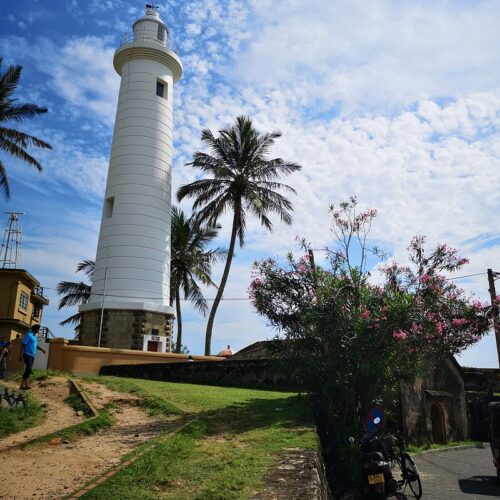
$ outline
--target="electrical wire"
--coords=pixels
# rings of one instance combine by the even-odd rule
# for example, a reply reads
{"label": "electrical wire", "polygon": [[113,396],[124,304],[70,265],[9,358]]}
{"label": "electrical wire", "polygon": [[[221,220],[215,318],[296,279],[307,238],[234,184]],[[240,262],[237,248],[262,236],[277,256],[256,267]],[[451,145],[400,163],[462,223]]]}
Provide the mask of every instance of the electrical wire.
{"label": "electrical wire", "polygon": [[[128,299],[132,299],[155,300],[162,299],[165,297],[153,296],[127,296],[105,293],[107,294],[96,292],[91,295],[94,296],[118,297],[124,300]],[[458,280],[476,276],[485,275],[486,273],[482,272],[478,273],[454,277],[444,278],[447,280]],[[251,299],[248,297],[223,297],[219,300],[224,301],[248,301]],[[205,300],[210,302],[217,300],[214,298],[205,298]],[[191,302],[191,299],[182,299],[181,297],[180,301],[184,302]],[[50,287],[43,287],[44,289],[53,290],[57,290],[56,288]]]}
{"label": "electrical wire", "polygon": [[447,280],[457,280],[466,278],[471,277],[483,275],[487,274],[483,272],[479,273],[478,273],[467,275],[463,275],[463,276],[444,278]]}

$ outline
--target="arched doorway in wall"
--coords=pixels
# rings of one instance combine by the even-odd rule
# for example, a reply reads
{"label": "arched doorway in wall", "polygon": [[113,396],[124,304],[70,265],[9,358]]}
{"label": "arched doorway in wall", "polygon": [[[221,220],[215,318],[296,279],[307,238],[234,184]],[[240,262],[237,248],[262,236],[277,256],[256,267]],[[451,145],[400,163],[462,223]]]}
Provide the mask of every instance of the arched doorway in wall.
{"label": "arched doorway in wall", "polygon": [[434,443],[445,444],[447,443],[446,437],[445,420],[443,412],[441,405],[437,403],[433,403],[430,409],[430,413],[432,428],[432,437]]}

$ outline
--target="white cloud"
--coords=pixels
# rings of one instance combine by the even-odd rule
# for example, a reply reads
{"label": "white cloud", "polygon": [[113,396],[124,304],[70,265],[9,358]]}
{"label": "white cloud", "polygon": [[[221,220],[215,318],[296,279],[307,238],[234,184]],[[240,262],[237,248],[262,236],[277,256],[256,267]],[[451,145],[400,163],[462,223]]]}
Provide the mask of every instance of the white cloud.
{"label": "white cloud", "polygon": [[307,3],[291,1],[285,2],[259,1],[252,2],[255,10],[252,24],[253,32],[246,49],[236,60],[238,72],[243,79],[270,87],[285,85],[289,87],[308,86],[310,104],[316,103],[324,109],[337,104],[347,111],[366,109],[395,109],[429,97],[457,97],[472,90],[479,91],[495,88],[500,77],[497,27],[500,20],[500,11],[497,1],[485,1],[452,3],[444,1],[420,3],[383,0],[367,3],[363,1],[339,0],[332,2],[313,0]]}
{"label": "white cloud", "polygon": [[114,120],[120,80],[113,67],[112,62],[115,49],[109,37],[100,37],[90,36],[69,38],[64,44],[56,44],[46,38],[38,38],[34,46],[25,38],[14,36],[8,36],[3,39],[0,46],[5,53],[15,53],[18,57],[33,61],[39,71],[47,75],[46,85],[53,90],[56,95],[63,98],[71,107],[66,106],[67,111],[99,121],[103,121],[108,127],[112,125]]}

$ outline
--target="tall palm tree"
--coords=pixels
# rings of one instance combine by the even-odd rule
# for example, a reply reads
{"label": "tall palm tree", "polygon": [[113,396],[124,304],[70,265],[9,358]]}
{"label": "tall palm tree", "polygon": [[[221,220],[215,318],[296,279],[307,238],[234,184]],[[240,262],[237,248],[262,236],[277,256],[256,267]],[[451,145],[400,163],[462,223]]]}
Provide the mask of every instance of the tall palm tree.
{"label": "tall palm tree", "polygon": [[213,239],[217,237],[220,226],[203,224],[195,213],[188,218],[183,211],[176,207],[172,207],[171,238],[171,261],[170,284],[171,290],[170,295],[171,305],[175,300],[177,327],[177,339],[175,352],[180,353],[182,346],[182,334],[181,293],[188,299],[194,303],[196,309],[205,315],[208,310],[207,303],[196,280],[198,280],[205,285],[215,286],[211,278],[212,265],[226,256],[228,251],[220,248],[208,250],[207,246]]}
{"label": "tall palm tree", "polygon": [[[57,291],[58,295],[62,295],[58,308],[59,310],[65,307],[69,307],[77,305],[81,305],[87,303],[90,298],[91,285],[81,282],[76,282],[62,281],[57,286]],[[93,260],[85,260],[77,264],[76,272],[83,271],[90,280],[92,280],[95,264]],[[75,325],[75,331],[78,334],[81,318],[80,312],[69,317],[59,323],[62,326],[71,325]]]}
{"label": "tall palm tree", "polygon": [[199,211],[199,216],[209,224],[215,224],[225,211],[232,211],[233,216],[229,250],[220,285],[211,309],[206,329],[205,354],[210,355],[213,325],[216,312],[224,292],[230,269],[237,237],[241,248],[245,242],[247,214],[256,215],[263,226],[272,231],[272,225],[269,215],[274,213],[280,216],[282,223],[291,224],[292,203],[278,191],[296,193],[290,186],[277,181],[281,176],[288,175],[301,169],[300,165],[277,158],[269,159],[268,155],[275,140],[281,136],[281,132],[261,133],[256,130],[249,117],[239,116],[233,126],[219,131],[219,136],[215,138],[211,130],[205,129],[202,133],[202,140],[210,149],[210,153],[196,152],[190,165],[200,169],[208,177],[180,187],[177,193],[179,201],[187,197],[196,198],[192,208]]}
{"label": "tall palm tree", "polygon": [[[42,167],[38,161],[27,152],[27,148],[34,146],[46,149],[52,149],[51,145],[34,136],[19,131],[12,128],[8,128],[3,126],[6,122],[20,122],[33,117],[47,112],[47,108],[28,103],[17,103],[17,99],[13,99],[13,95],[20,80],[22,67],[10,65],[6,72],[0,75],[0,150],[7,154],[23,161],[41,171]],[[5,166],[0,159],[0,187],[7,201],[10,197],[10,187]],[[0,58],[0,67],[2,63],[2,58]]]}

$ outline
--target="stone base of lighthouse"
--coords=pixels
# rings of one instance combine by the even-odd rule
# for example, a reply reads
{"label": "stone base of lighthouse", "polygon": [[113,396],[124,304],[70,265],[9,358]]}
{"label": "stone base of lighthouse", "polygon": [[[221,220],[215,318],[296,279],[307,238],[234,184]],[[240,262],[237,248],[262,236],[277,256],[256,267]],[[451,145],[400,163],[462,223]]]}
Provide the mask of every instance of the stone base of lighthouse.
{"label": "stone base of lighthouse", "polygon": [[[99,346],[99,333],[101,329],[100,347],[141,350],[148,349],[144,338],[159,337],[161,342],[166,344],[166,352],[171,352],[172,342],[172,330],[173,316],[169,314],[144,310],[122,309],[104,309],[103,314],[100,308],[81,312],[81,319],[79,335],[80,344],[88,346]],[[101,313],[102,315],[102,330],[101,327]]]}

